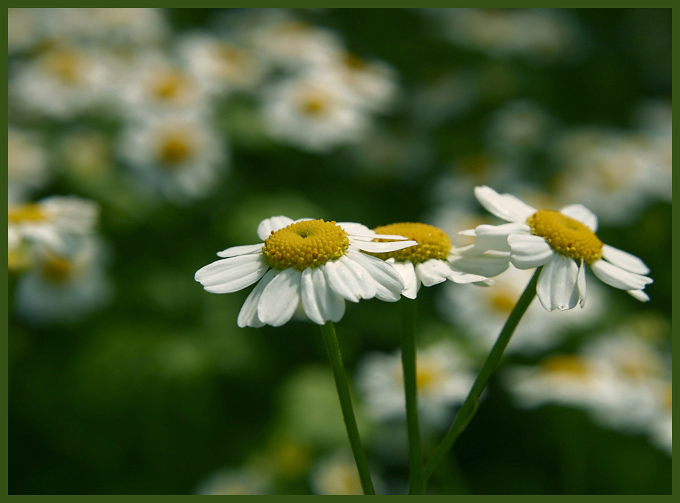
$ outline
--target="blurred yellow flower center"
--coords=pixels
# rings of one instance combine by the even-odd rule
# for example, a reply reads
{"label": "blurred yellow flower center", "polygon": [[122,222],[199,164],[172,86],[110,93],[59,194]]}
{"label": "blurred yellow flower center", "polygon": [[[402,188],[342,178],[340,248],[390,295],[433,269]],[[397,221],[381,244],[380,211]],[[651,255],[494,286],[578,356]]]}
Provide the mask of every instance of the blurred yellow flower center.
{"label": "blurred yellow flower center", "polygon": [[[405,223],[397,223],[378,227],[373,230],[378,234],[394,234],[403,236],[418,243],[419,245],[392,252],[386,253],[370,253],[373,255],[384,260],[391,258],[401,262],[409,261],[415,264],[427,261],[431,259],[446,260],[451,250],[451,242],[449,237],[445,232],[438,228],[427,224],[407,222]],[[376,239],[376,241],[382,242],[387,240]]]}
{"label": "blurred yellow flower center", "polygon": [[517,300],[516,295],[512,295],[514,293],[497,285],[489,294],[489,303],[493,310],[506,314],[510,313],[515,307]]}
{"label": "blurred yellow flower center", "polygon": [[159,148],[159,159],[165,164],[173,167],[185,160],[191,155],[193,150],[191,145],[186,136],[179,133],[168,134]]}
{"label": "blurred yellow flower center", "polygon": [[266,262],[273,268],[282,270],[292,267],[301,270],[320,266],[331,260],[340,258],[349,247],[349,238],[347,233],[333,221],[329,222],[322,220],[309,220],[291,224],[284,228],[272,233],[264,242],[263,251],[263,256]]}
{"label": "blurred yellow flower center", "polygon": [[302,109],[305,114],[310,115],[319,115],[325,112],[326,109],[328,108],[326,100],[322,96],[318,95],[312,95],[303,100],[302,105]]}
{"label": "blurred yellow flower center", "polygon": [[347,67],[352,70],[360,71],[365,69],[367,65],[366,62],[354,54],[352,53],[346,53],[343,58],[343,61],[346,66]]}
{"label": "blurred yellow flower center", "polygon": [[588,376],[590,372],[590,369],[584,360],[576,356],[570,355],[558,355],[548,358],[541,363],[542,368],[547,372],[551,374],[559,374],[579,378],[584,378]]}
{"label": "blurred yellow flower center", "polygon": [[76,51],[66,50],[55,50],[48,53],[44,56],[44,64],[48,70],[65,84],[77,84],[81,79],[82,58]]}
{"label": "blurred yellow flower center", "polygon": [[440,369],[431,365],[427,366],[422,364],[417,367],[416,374],[416,386],[418,390],[422,392],[426,390],[434,385],[441,380],[441,374]]}
{"label": "blurred yellow flower center", "polygon": [[577,260],[583,259],[587,265],[601,259],[603,243],[597,237],[586,225],[557,211],[541,209],[527,219],[527,223],[531,228],[533,234],[544,238],[549,245],[557,252]]}
{"label": "blurred yellow flower center", "polygon": [[188,83],[186,77],[178,71],[174,71],[167,71],[159,75],[154,83],[153,91],[158,98],[162,100],[174,100],[178,98],[184,90],[188,87]]}
{"label": "blurred yellow flower center", "polygon": [[73,274],[74,267],[72,263],[60,257],[52,256],[46,260],[42,265],[42,272],[44,277],[51,282],[58,283],[62,282],[69,278]]}
{"label": "blurred yellow flower center", "polygon": [[39,205],[35,204],[27,204],[23,205],[12,206],[8,207],[8,224],[14,224],[30,222],[40,222],[45,221],[49,218],[47,215]]}

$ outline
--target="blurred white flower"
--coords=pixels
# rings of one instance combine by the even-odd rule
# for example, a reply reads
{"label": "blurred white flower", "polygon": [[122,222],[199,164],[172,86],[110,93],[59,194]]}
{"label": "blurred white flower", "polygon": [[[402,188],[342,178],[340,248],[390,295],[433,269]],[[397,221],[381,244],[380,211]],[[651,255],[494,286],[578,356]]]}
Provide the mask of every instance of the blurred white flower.
{"label": "blurred white flower", "polygon": [[10,125],[8,129],[8,205],[17,204],[25,200],[35,191],[43,187],[47,182],[50,176],[47,154],[37,135],[31,132],[20,130]]}
{"label": "blurred white flower", "polygon": [[529,151],[535,150],[543,145],[547,141],[553,127],[554,120],[536,103],[528,100],[519,100],[506,103],[492,115],[490,124],[486,134],[486,141],[491,150],[510,155],[514,155]]}
{"label": "blurred white flower", "polygon": [[[345,451],[337,451],[319,459],[312,468],[310,472],[309,483],[313,494],[320,495],[364,495],[356,465],[350,453]],[[372,474],[372,480],[376,488],[376,492],[380,490],[381,482]]]}
{"label": "blurred white flower", "polygon": [[268,476],[260,473],[248,467],[243,468],[236,468],[222,469],[211,475],[201,482],[194,490],[194,494],[201,495],[261,495],[270,494]]}
{"label": "blurred white flower", "polygon": [[203,117],[174,115],[170,116],[149,118],[145,121],[133,123],[123,130],[117,148],[119,154],[142,180],[173,202],[182,203],[205,196],[217,187],[217,183],[226,172],[229,164],[228,147],[224,137],[211,128],[207,121]]}
{"label": "blurred white flower", "polygon": [[[454,407],[461,404],[468,395],[476,376],[471,360],[450,342],[440,342],[418,350],[416,382],[418,399],[418,406],[422,425],[428,427],[443,427],[451,419]],[[374,352],[367,354],[358,362],[355,381],[367,413],[378,421],[387,421],[396,419],[405,420],[406,414],[401,353],[397,351],[391,354]]]}

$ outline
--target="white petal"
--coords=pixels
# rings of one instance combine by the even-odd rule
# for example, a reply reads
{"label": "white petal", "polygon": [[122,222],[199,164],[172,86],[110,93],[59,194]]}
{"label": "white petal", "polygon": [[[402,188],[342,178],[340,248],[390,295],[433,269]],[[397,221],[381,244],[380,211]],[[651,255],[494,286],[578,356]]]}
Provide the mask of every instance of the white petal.
{"label": "white petal", "polygon": [[529,269],[538,267],[544,265],[549,262],[555,253],[545,239],[539,236],[529,235],[514,234],[508,237],[508,243],[511,248],[511,261],[513,265],[519,269]]}
{"label": "white petal", "polygon": [[452,267],[463,272],[480,275],[486,277],[491,277],[496,276],[504,272],[509,267],[510,259],[510,252],[504,252],[486,251],[480,253],[472,246],[463,248],[456,250],[457,256],[448,260]]}
{"label": "white petal", "polygon": [[274,269],[270,269],[250,293],[240,311],[237,320],[238,327],[260,327],[265,324],[257,317],[257,307],[263,291],[270,282],[280,271]]}
{"label": "white petal", "polygon": [[594,232],[598,229],[598,220],[596,215],[583,205],[579,204],[573,204],[564,207],[559,210],[559,212],[582,223],[588,227]]}
{"label": "white petal", "polygon": [[362,236],[368,238],[373,239],[375,235],[375,232],[366,226],[362,224],[351,222],[337,222],[337,226],[338,225],[349,234],[358,237]]}
{"label": "white petal", "polygon": [[636,299],[642,302],[648,302],[650,299],[648,295],[642,290],[628,290],[627,293],[628,293]]}
{"label": "white petal", "polygon": [[510,222],[524,222],[537,210],[529,206],[519,199],[509,194],[499,194],[494,190],[487,186],[479,186],[474,189],[475,195],[481,204],[491,213],[500,218]]}
{"label": "white petal", "polygon": [[319,269],[306,268],[302,273],[300,284],[300,296],[303,308],[305,313],[310,320],[317,324],[322,325],[325,323],[324,315],[322,314],[320,305],[314,283],[313,277],[314,271]]}
{"label": "white petal", "polygon": [[579,292],[580,300],[580,305],[582,309],[585,306],[586,296],[586,268],[585,263],[582,259],[579,266],[577,282],[577,287]]}
{"label": "white petal", "polygon": [[434,259],[430,259],[424,262],[415,265],[416,274],[422,283],[427,287],[444,282],[452,272],[451,269],[445,261]]}
{"label": "white petal", "polygon": [[291,218],[284,216],[276,216],[274,217],[268,218],[261,221],[258,227],[257,232],[258,236],[264,241],[266,239],[270,236],[271,232],[275,232],[289,225],[294,222]]}
{"label": "white petal", "polygon": [[257,309],[258,317],[263,323],[275,326],[280,326],[289,321],[295,312],[300,302],[300,286],[301,272],[293,268],[289,268],[280,272],[266,287],[262,293]]}
{"label": "white petal", "polygon": [[374,297],[377,292],[377,286],[375,282],[364,268],[344,256],[337,260],[327,262],[324,266],[324,271],[329,285],[334,291],[346,299],[353,302],[357,302],[361,299],[368,299]]}
{"label": "white petal", "polygon": [[528,225],[521,223],[509,223],[498,225],[488,225],[486,224],[478,226],[475,230],[475,239],[474,244],[477,249],[504,251],[510,251],[510,247],[507,241],[509,235],[518,234],[525,234],[529,235],[531,230]]}
{"label": "white petal", "polygon": [[469,274],[457,271],[452,268],[452,274],[448,275],[448,279],[454,282],[459,284],[478,283],[482,283],[489,286],[495,283],[486,277],[481,275],[473,274]]}
{"label": "white petal", "polygon": [[642,290],[648,284],[654,282],[651,278],[633,273],[625,270],[604,260],[599,260],[591,264],[591,268],[596,276],[602,281],[616,288],[627,290]]}
{"label": "white petal", "polygon": [[636,256],[611,246],[605,244],[602,249],[603,253],[603,258],[615,265],[630,272],[644,275],[648,274],[650,271],[649,267],[640,259]]}
{"label": "white petal", "polygon": [[391,302],[395,302],[399,300],[404,287],[404,282],[400,274],[394,267],[382,260],[359,252],[354,252],[350,251],[346,256],[365,268],[375,281],[377,286],[376,297],[381,300]]}
{"label": "white petal", "polygon": [[231,293],[242,289],[258,281],[265,273],[269,267],[264,261],[261,255],[256,255],[250,254],[218,260],[198,270],[195,274],[195,280],[201,283],[205,290],[211,293]]}
{"label": "white petal", "polygon": [[417,277],[414,266],[411,261],[401,262],[397,262],[392,259],[388,259],[388,263],[400,274],[404,284],[404,289],[401,295],[414,300],[417,296],[420,285],[420,281]]}
{"label": "white petal", "polygon": [[361,250],[372,253],[385,253],[399,250],[413,246],[417,246],[418,242],[410,240],[406,241],[384,242],[365,241],[355,240],[351,238],[349,242]]}
{"label": "white petal", "polygon": [[312,277],[316,293],[317,300],[321,314],[324,320],[336,322],[340,320],[343,316],[345,311],[345,303],[344,299],[330,288],[327,283],[323,268],[314,268],[312,271]]}
{"label": "white petal", "polygon": [[218,256],[225,258],[249,254],[257,253],[262,251],[263,243],[259,243],[257,244],[231,247],[217,253]]}
{"label": "white petal", "polygon": [[568,257],[556,253],[552,261],[545,265],[539,277],[537,287],[537,294],[541,303],[546,310],[551,311],[555,309],[564,310],[572,309],[579,302],[578,275],[578,266],[574,260]]}

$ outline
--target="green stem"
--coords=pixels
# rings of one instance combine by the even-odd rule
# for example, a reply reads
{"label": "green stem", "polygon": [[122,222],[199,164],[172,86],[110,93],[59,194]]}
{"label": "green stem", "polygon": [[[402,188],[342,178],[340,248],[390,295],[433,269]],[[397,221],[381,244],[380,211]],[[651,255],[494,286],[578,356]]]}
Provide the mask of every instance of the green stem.
{"label": "green stem", "polygon": [[504,326],[496,342],[491,350],[466,399],[461,407],[448,431],[425,466],[425,481],[429,478],[442,461],[457,439],[474,415],[479,405],[479,399],[490,377],[494,371],[520,320],[536,294],[536,286],[541,269],[538,268],[519,299]]}
{"label": "green stem", "polygon": [[326,348],[334,375],[336,387],[348,436],[356,465],[358,470],[360,479],[364,494],[374,495],[375,494],[365,454],[362,448],[357,425],[353,410],[348,381],[345,373],[339,346],[333,322],[328,320],[321,328]]}
{"label": "green stem", "polygon": [[401,353],[406,404],[407,426],[409,445],[409,468],[410,472],[409,483],[409,494],[424,494],[425,485],[418,416],[416,358],[416,300],[404,299],[400,302],[406,305],[400,310],[402,322]]}

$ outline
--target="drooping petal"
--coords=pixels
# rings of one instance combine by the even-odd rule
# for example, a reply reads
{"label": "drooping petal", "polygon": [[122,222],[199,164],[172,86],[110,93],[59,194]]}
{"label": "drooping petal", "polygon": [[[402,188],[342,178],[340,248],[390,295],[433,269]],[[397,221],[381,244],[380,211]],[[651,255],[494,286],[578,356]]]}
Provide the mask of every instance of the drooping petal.
{"label": "drooping petal", "polygon": [[321,308],[315,287],[313,277],[313,272],[318,269],[308,268],[302,271],[300,286],[300,296],[302,305],[305,313],[310,320],[319,325],[323,325],[325,322],[324,316],[321,311]]}
{"label": "drooping petal", "polygon": [[524,223],[536,210],[519,199],[509,194],[499,194],[494,190],[487,186],[479,186],[474,189],[475,195],[480,203],[490,212],[496,216],[509,222],[520,222]]}
{"label": "drooping petal", "polygon": [[361,298],[368,299],[374,297],[377,292],[377,287],[375,282],[370,276],[367,271],[354,262],[348,260],[344,256],[337,260],[327,262],[324,266],[324,270],[328,284],[333,290],[344,298],[353,302],[358,302]]}
{"label": "drooping petal", "polygon": [[394,302],[398,301],[404,288],[404,282],[401,276],[397,270],[383,260],[358,252],[351,251],[347,253],[347,257],[366,269],[375,281],[377,285],[376,298],[383,301]]}
{"label": "drooping petal", "polygon": [[584,206],[580,204],[574,204],[563,207],[559,211],[559,212],[582,223],[588,227],[594,232],[597,231],[598,225],[598,221],[597,216]]}
{"label": "drooping petal", "polygon": [[591,264],[591,268],[596,276],[605,283],[616,288],[627,290],[642,290],[648,284],[654,281],[650,278],[627,271],[619,267],[604,260],[599,260]]}
{"label": "drooping petal", "polygon": [[513,234],[508,237],[508,243],[511,249],[511,261],[513,265],[519,269],[529,269],[539,267],[549,262],[555,253],[543,237],[532,235]]}
{"label": "drooping petal", "polygon": [[650,298],[643,290],[628,290],[627,293],[628,293],[633,297],[638,300],[642,302],[647,302],[651,299]]}
{"label": "drooping petal", "polygon": [[284,216],[276,216],[262,220],[258,226],[257,233],[260,239],[264,240],[263,241],[269,237],[271,233],[286,227],[294,222],[291,218]]}
{"label": "drooping petal", "polygon": [[300,302],[300,288],[301,272],[293,268],[289,268],[282,271],[271,280],[262,293],[257,308],[257,314],[259,319],[266,324],[274,326],[280,326],[289,321],[295,312]]}
{"label": "drooping petal", "polygon": [[448,264],[444,261],[436,259],[429,259],[429,260],[415,265],[416,274],[422,283],[427,287],[444,282],[452,272]]}
{"label": "drooping petal", "polygon": [[249,254],[218,260],[199,269],[195,274],[195,280],[201,283],[205,290],[211,293],[229,293],[237,291],[249,286],[259,280],[265,273],[269,267],[263,259],[261,255]]}
{"label": "drooping petal", "polygon": [[224,250],[217,253],[219,257],[227,258],[236,256],[249,254],[261,252],[263,246],[262,242],[257,244],[237,246],[228,248]]}
{"label": "drooping petal", "polygon": [[640,259],[638,257],[614,247],[605,244],[602,250],[604,259],[613,264],[621,268],[633,273],[644,275],[648,274],[650,271],[649,267]]}
{"label": "drooping petal", "polygon": [[551,311],[556,309],[563,310],[573,309],[579,301],[578,274],[578,266],[574,260],[563,255],[556,254],[553,259],[544,266],[540,274],[537,285],[537,294],[540,302],[546,310]]}
{"label": "drooping petal", "polygon": [[360,249],[360,250],[372,253],[385,253],[399,250],[415,246],[419,243],[412,240],[402,241],[386,242],[364,241],[354,239],[350,237],[350,243]]}
{"label": "drooping petal", "polygon": [[246,299],[238,315],[237,322],[238,326],[242,328],[247,327],[255,327],[255,328],[263,326],[265,323],[260,320],[257,315],[257,307],[263,291],[270,282],[280,271],[271,268],[262,278]]}
{"label": "drooping petal", "polygon": [[345,311],[345,302],[343,298],[331,289],[327,283],[323,268],[314,268],[312,271],[312,277],[320,312],[324,320],[336,322],[340,320],[343,316]]}
{"label": "drooping petal", "polygon": [[411,299],[416,299],[420,285],[420,281],[417,277],[413,263],[409,261],[403,262],[396,262],[392,257],[386,261],[398,272],[402,279],[404,284],[404,290],[402,291],[402,295]]}

